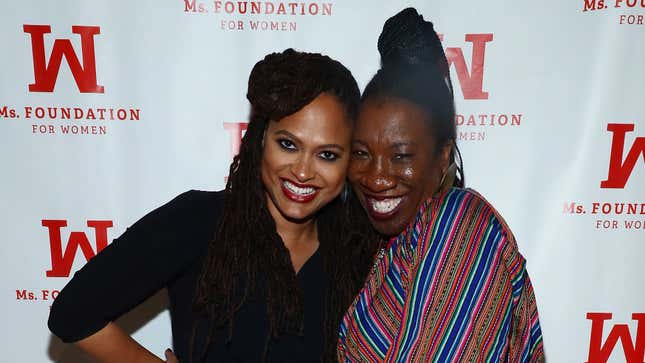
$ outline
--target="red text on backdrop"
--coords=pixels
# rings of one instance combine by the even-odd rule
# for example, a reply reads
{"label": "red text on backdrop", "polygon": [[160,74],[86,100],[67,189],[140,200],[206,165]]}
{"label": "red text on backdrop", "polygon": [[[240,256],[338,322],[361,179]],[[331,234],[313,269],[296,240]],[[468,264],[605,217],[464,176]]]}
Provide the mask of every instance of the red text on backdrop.
{"label": "red text on backdrop", "polygon": [[591,329],[589,351],[588,359],[586,363],[606,363],[620,340],[627,363],[641,363],[645,361],[645,313],[632,313],[632,319],[637,322],[637,328],[634,341],[627,324],[615,324],[603,344],[602,340],[605,321],[612,319],[612,313],[591,312],[587,314],[587,319],[591,321]]}
{"label": "red text on backdrop", "polygon": [[[71,25],[72,33],[80,35],[80,49],[75,49],[71,39],[54,39],[44,36],[52,31],[51,25],[22,24],[22,32],[31,35],[30,59],[33,63],[34,83],[25,80],[30,93],[51,93],[66,99],[78,99],[80,104],[46,104],[0,105],[0,119],[20,121],[25,120],[30,127],[31,135],[75,135],[84,136],[107,135],[109,124],[129,125],[134,123],[124,121],[134,121],[138,123],[141,119],[141,108],[134,106],[88,104],[98,99],[94,94],[105,95],[105,87],[97,82],[97,53],[95,36],[101,33],[101,27],[95,25],[89,26]],[[79,93],[91,95],[78,97],[70,95],[68,90],[55,91],[55,87],[60,78],[60,70],[64,62],[69,68]],[[52,49],[47,56],[45,49]]]}
{"label": "red text on backdrop", "polygon": [[[618,15],[617,21],[619,25],[632,26],[643,26],[645,23],[645,14],[639,13],[633,13],[636,12],[645,10],[645,0],[615,0],[611,1],[601,0],[583,0],[583,5],[582,12],[589,12],[589,13],[608,9],[622,12]],[[629,13],[622,13],[626,10]]]}
{"label": "red text on backdrop", "polygon": [[85,232],[77,231],[70,232],[65,247],[63,247],[62,231],[67,225],[67,220],[42,219],[42,226],[48,229],[51,258],[51,269],[46,271],[46,277],[69,277],[77,250],[80,248],[87,261],[89,260],[108,245],[107,229],[113,227],[113,221],[109,220],[88,220],[86,225],[94,230],[95,250],[91,245],[90,240]]}
{"label": "red text on backdrop", "polygon": [[[645,200],[604,200],[600,198],[592,201],[564,201],[563,213],[582,217],[586,215],[593,220],[594,229],[607,230],[628,230],[636,233],[645,231]],[[631,143],[626,140],[630,132],[635,131],[635,124],[627,124],[609,123],[605,129],[611,133],[611,143],[608,170],[606,179],[600,181],[600,190],[607,189],[622,189],[637,190],[642,183],[635,181],[628,183],[637,165],[645,167],[645,137],[636,137]]]}
{"label": "red text on backdrop", "polygon": [[81,93],[104,93],[104,87],[97,83],[95,52],[94,43],[94,36],[100,33],[100,26],[72,26],[72,33],[79,34],[81,39],[82,66],[69,39],[55,39],[48,63],[45,54],[44,35],[52,32],[50,25],[30,25],[24,24],[23,31],[31,35],[31,41],[33,60],[35,82],[29,85],[29,92],[53,92],[63,58],[66,60],[72,74]]}
{"label": "red text on backdrop", "polygon": [[637,137],[629,149],[624,160],[623,157],[625,146],[625,140],[627,132],[632,132],[635,128],[635,124],[621,124],[611,123],[607,125],[607,130],[613,133],[608,175],[606,180],[601,181],[600,188],[624,188],[639,159],[643,160],[643,166],[645,166],[645,137]]}

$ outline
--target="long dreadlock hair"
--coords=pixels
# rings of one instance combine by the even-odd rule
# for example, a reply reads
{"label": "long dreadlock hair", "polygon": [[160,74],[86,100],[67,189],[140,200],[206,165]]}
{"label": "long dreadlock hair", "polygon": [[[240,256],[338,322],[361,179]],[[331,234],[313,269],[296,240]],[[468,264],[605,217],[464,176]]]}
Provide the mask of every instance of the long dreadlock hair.
{"label": "long dreadlock hair", "polygon": [[[232,162],[225,191],[224,210],[213,240],[209,244],[206,258],[199,277],[194,305],[197,311],[205,312],[211,321],[211,331],[202,355],[204,360],[215,329],[227,328],[232,336],[234,314],[249,298],[257,296],[266,299],[270,339],[285,333],[293,334],[303,333],[303,294],[298,285],[287,248],[276,232],[276,225],[267,208],[265,191],[261,179],[260,168],[263,151],[263,136],[269,122],[278,121],[301,109],[323,92],[334,95],[344,107],[351,120],[355,120],[360,95],[357,84],[350,71],[340,63],[326,56],[287,49],[283,52],[270,54],[255,65],[249,77],[247,97],[251,105],[250,122],[241,143],[239,153]],[[321,251],[329,283],[325,304],[325,340],[324,361],[335,361],[339,324],[345,311],[363,284],[377,247],[377,238],[359,205],[351,195],[347,201],[336,198],[319,212],[316,220]],[[259,281],[263,281],[266,289],[258,290]]]}
{"label": "long dreadlock hair", "polygon": [[452,143],[450,159],[457,167],[454,186],[464,187],[465,181],[463,162],[456,140],[456,132],[454,94],[447,59],[440,40],[431,23],[423,19],[414,8],[406,8],[386,21],[378,40],[378,49],[381,56],[381,67],[368,84],[362,95],[361,103],[369,99],[393,97],[409,101],[424,109],[430,116],[427,120],[430,124],[436,143],[436,153],[447,143]]}

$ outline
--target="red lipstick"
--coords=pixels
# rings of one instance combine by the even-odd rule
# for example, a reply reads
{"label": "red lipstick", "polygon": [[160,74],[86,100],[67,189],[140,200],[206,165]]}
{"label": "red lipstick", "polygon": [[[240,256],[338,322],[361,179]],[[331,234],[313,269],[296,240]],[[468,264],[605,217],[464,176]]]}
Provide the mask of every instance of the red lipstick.
{"label": "red lipstick", "polygon": [[[312,185],[301,184],[287,179],[281,179],[282,183],[281,184],[281,189],[284,195],[289,199],[295,202],[302,203],[307,203],[313,200],[317,196],[318,192],[318,188]],[[285,181],[299,188],[313,188],[314,192],[310,194],[306,195],[297,194],[286,187],[284,183]]]}

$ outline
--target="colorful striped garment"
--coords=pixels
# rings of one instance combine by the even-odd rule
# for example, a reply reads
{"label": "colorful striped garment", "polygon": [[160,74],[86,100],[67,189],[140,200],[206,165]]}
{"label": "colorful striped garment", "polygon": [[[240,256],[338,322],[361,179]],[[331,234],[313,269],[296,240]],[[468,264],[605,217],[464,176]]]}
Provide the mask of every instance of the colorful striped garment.
{"label": "colorful striped garment", "polygon": [[379,254],[363,288],[345,315],[341,325],[338,350],[339,362],[544,362],[542,339],[534,293],[525,266],[525,260],[520,254],[513,236],[503,220],[489,203],[473,190],[453,188],[424,202],[414,221],[400,235],[389,240]]}

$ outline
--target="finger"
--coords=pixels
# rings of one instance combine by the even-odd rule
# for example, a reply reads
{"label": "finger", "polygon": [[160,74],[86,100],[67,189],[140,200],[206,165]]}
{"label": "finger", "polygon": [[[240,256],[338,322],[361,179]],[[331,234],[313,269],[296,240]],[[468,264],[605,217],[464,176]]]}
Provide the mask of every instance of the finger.
{"label": "finger", "polygon": [[164,355],[165,353],[166,363],[179,363],[178,359],[177,358],[172,351],[173,350],[167,349],[166,349],[164,353]]}

